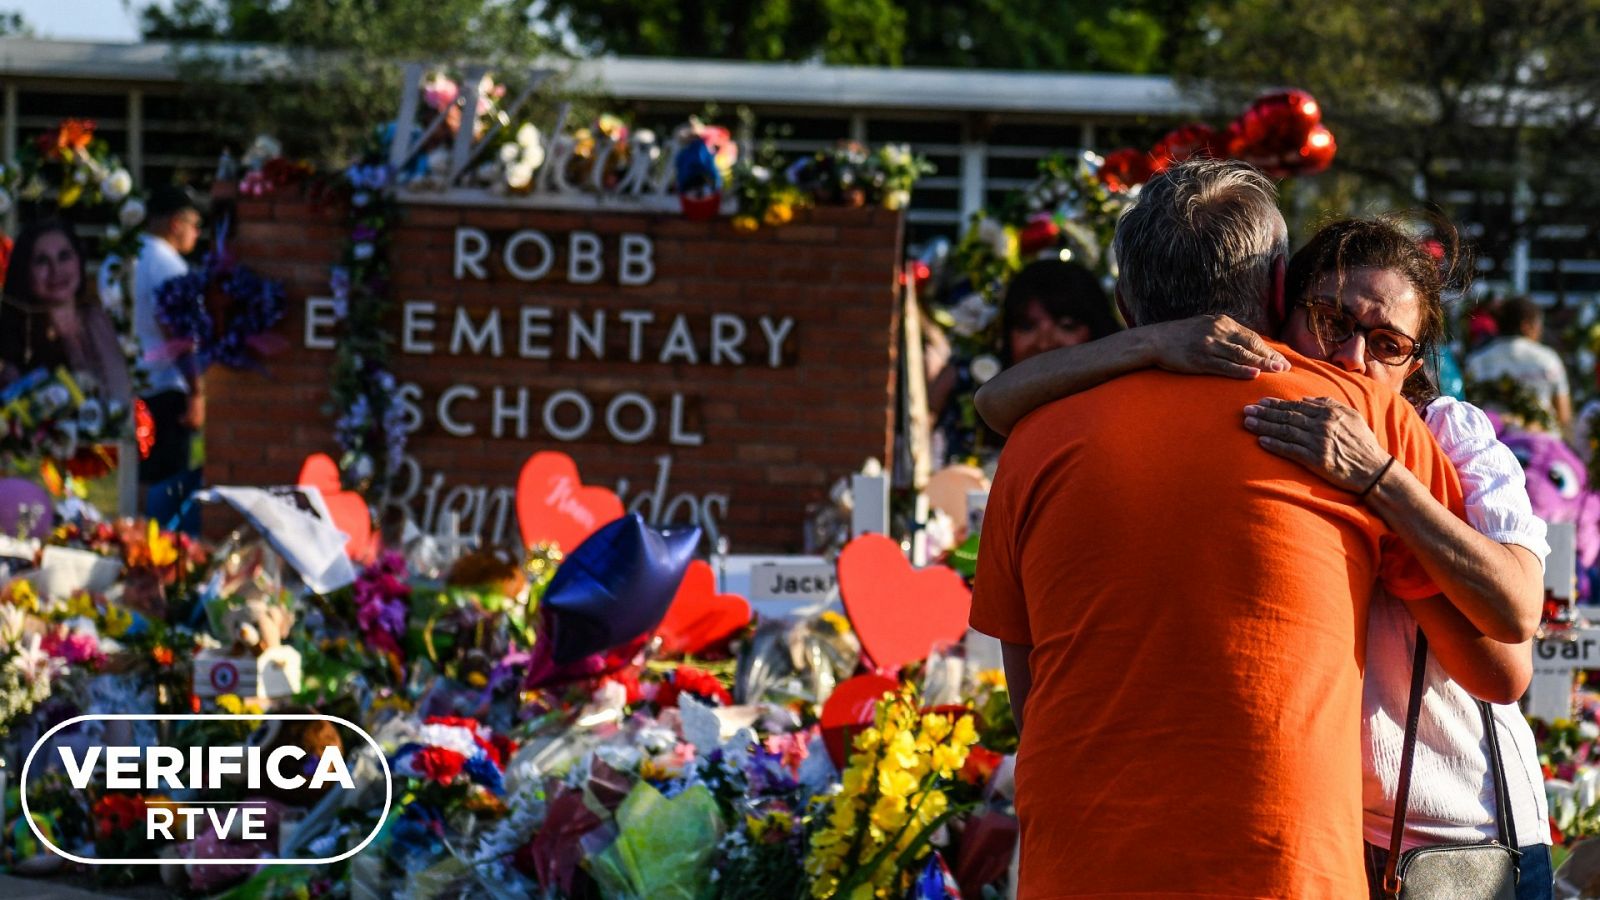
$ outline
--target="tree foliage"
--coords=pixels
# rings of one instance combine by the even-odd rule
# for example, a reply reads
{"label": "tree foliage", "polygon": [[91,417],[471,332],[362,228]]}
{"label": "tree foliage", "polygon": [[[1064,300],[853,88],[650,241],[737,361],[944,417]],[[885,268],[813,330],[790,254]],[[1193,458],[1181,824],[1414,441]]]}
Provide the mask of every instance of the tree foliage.
{"label": "tree foliage", "polygon": [[1039,70],[1163,71],[1176,46],[1192,33],[1196,0],[977,0],[954,4],[937,0],[554,0],[546,8],[551,19],[565,23],[586,51],[633,55],[773,61],[818,61],[837,64],[947,66]]}
{"label": "tree foliage", "polygon": [[457,60],[488,63],[528,63],[545,48],[533,27],[532,0],[176,0],[168,6],[149,4],[140,10],[145,38],[178,41],[188,48],[182,63],[192,99],[238,142],[262,130],[279,135],[293,153],[338,159],[358,145],[374,125],[392,116],[403,60]]}
{"label": "tree foliage", "polygon": [[1390,202],[1437,201],[1455,215],[1485,227],[1479,244],[1486,255],[1503,258],[1511,241],[1532,236],[1541,224],[1583,225],[1587,235],[1577,245],[1551,249],[1566,255],[1593,255],[1600,244],[1600,174],[1592,149],[1600,135],[1600,58],[1592,51],[1600,34],[1600,0],[1414,0],[1404,4],[1381,0],[1344,0],[1336,4],[1302,0],[1231,0],[1210,3],[1201,13],[1204,37],[1185,48],[1178,69],[1195,86],[1212,93],[1221,108],[1236,108],[1245,96],[1266,86],[1289,85],[1308,89],[1320,100],[1341,148],[1336,166],[1386,190]]}

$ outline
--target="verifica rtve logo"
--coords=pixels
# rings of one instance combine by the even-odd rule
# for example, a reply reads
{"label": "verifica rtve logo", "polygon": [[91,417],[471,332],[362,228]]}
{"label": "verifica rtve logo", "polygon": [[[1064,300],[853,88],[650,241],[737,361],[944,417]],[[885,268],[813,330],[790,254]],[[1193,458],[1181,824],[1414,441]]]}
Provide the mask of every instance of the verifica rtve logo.
{"label": "verifica rtve logo", "polygon": [[[349,858],[367,847],[376,837],[388,815],[392,799],[392,777],[385,754],[371,735],[346,719],[314,713],[249,713],[148,715],[116,714],[79,716],[61,722],[40,737],[24,762],[20,792],[23,817],[42,846],[69,860],[89,865],[126,864],[180,865],[239,864],[253,862],[298,865],[326,864]],[[206,721],[325,721],[359,736],[369,746],[384,775],[383,808],[372,831],[359,844],[337,856],[316,858],[208,859],[180,858],[95,858],[76,855],[56,845],[36,823],[29,806],[29,778],[40,752],[56,733],[76,723],[100,721]],[[205,791],[219,791],[232,780],[252,792],[269,785],[281,790],[332,788],[337,791],[355,791],[359,788],[349,769],[345,753],[336,745],[325,746],[314,759],[301,747],[286,744],[268,751],[258,746],[169,747],[93,746],[81,750],[58,744],[59,761],[73,790],[86,791],[97,782],[109,790],[168,791],[181,794],[184,798],[148,805],[143,828],[148,838],[170,841],[191,841],[206,834],[265,840],[265,810],[257,803],[206,799]]]}

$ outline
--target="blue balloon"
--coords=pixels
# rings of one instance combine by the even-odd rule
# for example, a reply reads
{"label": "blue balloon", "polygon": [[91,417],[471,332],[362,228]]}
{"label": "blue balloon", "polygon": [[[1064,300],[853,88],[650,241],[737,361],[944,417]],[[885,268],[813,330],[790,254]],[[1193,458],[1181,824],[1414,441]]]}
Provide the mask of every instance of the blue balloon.
{"label": "blue balloon", "polygon": [[675,595],[702,535],[698,526],[658,531],[649,527],[636,512],[613,521],[589,537],[563,560],[545,593],[541,604],[549,627],[544,638],[553,642],[552,659],[559,666],[626,644],[658,627]]}

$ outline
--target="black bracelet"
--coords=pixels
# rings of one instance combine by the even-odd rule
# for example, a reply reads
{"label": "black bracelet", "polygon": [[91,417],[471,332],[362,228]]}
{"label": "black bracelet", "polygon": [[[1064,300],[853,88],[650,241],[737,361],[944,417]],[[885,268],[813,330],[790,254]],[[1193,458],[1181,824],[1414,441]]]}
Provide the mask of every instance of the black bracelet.
{"label": "black bracelet", "polygon": [[1364,500],[1367,496],[1382,480],[1391,467],[1395,464],[1396,459],[1392,456],[1380,469],[1369,485],[1360,492],[1357,496],[1357,500]]}

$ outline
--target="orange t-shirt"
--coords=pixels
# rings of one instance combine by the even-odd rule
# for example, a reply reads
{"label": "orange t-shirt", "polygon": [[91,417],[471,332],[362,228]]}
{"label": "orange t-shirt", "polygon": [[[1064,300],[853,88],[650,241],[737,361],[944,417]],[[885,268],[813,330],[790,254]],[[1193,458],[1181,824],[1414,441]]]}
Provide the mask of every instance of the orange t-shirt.
{"label": "orange t-shirt", "polygon": [[1393,391],[1275,345],[1295,368],[1248,382],[1143,371],[1051,404],[1026,417],[1006,444],[984,519],[971,626],[1009,643],[1029,645],[1032,680],[1015,778],[1022,842],[1020,896],[1358,898],[1367,896],[1362,844],[1360,732],[1361,684],[1368,598],[1377,579],[1405,600],[1431,596],[1437,590],[1385,524],[1352,497],[1293,462],[1266,452],[1242,426],[1242,407],[1262,397],[1332,397],[1362,413],[1384,446],[1443,502],[1460,512],[1462,503],[1457,475],[1411,407]]}

